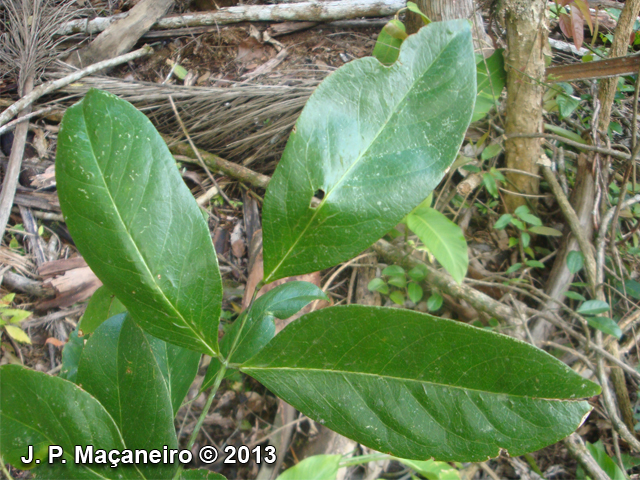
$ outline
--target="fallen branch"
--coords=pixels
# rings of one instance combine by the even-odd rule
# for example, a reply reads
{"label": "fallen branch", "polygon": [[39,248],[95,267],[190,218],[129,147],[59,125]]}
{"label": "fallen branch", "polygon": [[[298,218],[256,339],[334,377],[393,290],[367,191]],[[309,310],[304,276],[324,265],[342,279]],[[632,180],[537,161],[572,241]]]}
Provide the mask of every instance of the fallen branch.
{"label": "fallen branch", "polygon": [[[170,29],[211,25],[220,25],[244,22],[314,21],[319,22],[366,17],[378,17],[392,15],[407,5],[405,0],[343,0],[342,1],[314,2],[305,2],[277,5],[247,5],[223,8],[210,12],[195,13],[164,17],[154,24],[153,29]],[[67,35],[79,33],[90,34],[96,34],[103,31],[116,21],[127,16],[127,13],[105,18],[74,20],[62,25],[58,31],[57,35]]]}
{"label": "fallen branch", "polygon": [[44,83],[34,89],[29,93],[3,111],[0,115],[0,126],[4,125],[18,113],[41,97],[66,86],[86,76],[97,72],[101,70],[122,64],[149,54],[154,50],[148,46],[144,46],[138,50],[101,62],[95,64],[81,70],[76,71],[62,78]]}

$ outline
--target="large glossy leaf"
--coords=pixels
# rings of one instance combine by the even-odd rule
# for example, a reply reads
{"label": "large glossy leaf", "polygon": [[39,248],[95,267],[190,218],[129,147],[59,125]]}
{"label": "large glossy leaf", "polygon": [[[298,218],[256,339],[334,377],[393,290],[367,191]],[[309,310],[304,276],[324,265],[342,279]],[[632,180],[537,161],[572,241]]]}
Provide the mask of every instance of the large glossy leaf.
{"label": "large glossy leaf", "polygon": [[0,450],[5,461],[18,468],[26,468],[19,458],[27,455],[27,445],[33,445],[41,464],[37,471],[45,476],[50,467],[46,462],[48,445],[62,446],[68,467],[65,475],[56,478],[99,478],[104,479],[127,478],[144,478],[136,468],[122,467],[114,470],[105,465],[81,465],[72,467],[75,445],[85,448],[90,445],[107,450],[126,448],[124,442],[113,419],[101,404],[88,393],[69,381],[14,365],[5,365],[0,368],[0,423]]}
{"label": "large glossy leaf", "polygon": [[56,161],[56,177],[61,206],[68,226],[79,249],[87,262],[105,285],[114,293],[141,326],[152,335],[171,343],[212,355],[218,352],[217,340],[222,290],[216,256],[207,226],[193,197],[181,178],[171,154],[150,121],[130,104],[112,95],[96,90],[90,90],[82,101],[67,110],[60,131]]}
{"label": "large glossy leaf", "polygon": [[376,450],[414,460],[481,461],[499,454],[501,448],[516,456],[552,444],[575,430],[590,410],[589,403],[574,399],[596,395],[600,389],[545,352],[515,339],[460,323],[406,310],[357,306],[328,308],[308,314],[290,325],[241,368],[306,415],[340,433]]}
{"label": "large glossy leaf", "polygon": [[[154,449],[162,450],[165,445],[170,449],[177,449],[177,440],[173,421],[174,417],[169,392],[148,340],[140,327],[135,324],[127,314],[121,314],[106,321],[98,328],[86,343],[78,369],[77,383],[99,401],[114,419],[128,448],[149,450]],[[177,467],[177,464],[138,465],[146,478],[171,478]]]}
{"label": "large glossy leaf", "polygon": [[352,61],[325,79],[309,99],[289,139],[282,158],[269,185],[264,204],[264,248],[266,281],[322,269],[350,259],[382,236],[423,200],[438,183],[455,158],[471,117],[476,91],[476,70],[468,21],[431,23],[403,42],[398,62],[387,68],[372,56]]}
{"label": "large glossy leaf", "polygon": [[146,336],[169,391],[171,400],[174,418],[197,374],[201,356],[199,353],[165,342],[147,334]]}
{"label": "large glossy leaf", "polygon": [[407,216],[407,225],[419,238],[436,259],[454,279],[457,283],[461,283],[467,272],[469,259],[467,244],[463,233],[460,227],[438,211],[430,207],[418,209]]}
{"label": "large glossy leaf", "polygon": [[[267,292],[256,300],[248,311],[242,314],[227,331],[220,344],[221,353],[231,363],[242,363],[258,353],[275,335],[275,318],[285,319],[294,315],[314,300],[327,300],[326,294],[318,287],[312,283],[301,281],[293,281],[282,284]],[[212,359],[201,388],[201,392],[212,385],[221,366],[220,362],[216,357]],[[233,352],[230,356],[235,337],[239,337]],[[229,374],[233,373],[229,369]]]}
{"label": "large glossy leaf", "polygon": [[93,333],[103,322],[112,317],[119,314],[124,313],[126,309],[113,293],[108,290],[108,288],[103,285],[94,292],[89,301],[86,309],[79,324],[79,328],[83,335]]}

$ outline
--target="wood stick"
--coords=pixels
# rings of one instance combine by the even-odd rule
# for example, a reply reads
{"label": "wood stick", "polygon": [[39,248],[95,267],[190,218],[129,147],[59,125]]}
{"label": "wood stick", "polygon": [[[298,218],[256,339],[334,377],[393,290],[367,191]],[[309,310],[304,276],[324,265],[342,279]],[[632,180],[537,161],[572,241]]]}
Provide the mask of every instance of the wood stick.
{"label": "wood stick", "polygon": [[147,45],[137,50],[90,66],[72,73],[62,78],[44,83],[34,89],[29,93],[3,111],[0,115],[0,126],[5,124],[21,111],[43,96],[66,86],[86,76],[97,72],[103,69],[119,65],[152,53],[153,49]]}
{"label": "wood stick", "polygon": [[[246,22],[314,21],[319,22],[366,17],[378,17],[392,15],[407,5],[405,0],[343,0],[342,1],[312,2],[305,2],[277,5],[249,5],[221,8],[215,11],[164,17],[154,24],[153,29],[170,29],[210,25],[221,25]],[[90,21],[85,19],[71,21],[61,26],[57,33],[59,35],[68,35],[76,33],[95,34],[103,31],[113,23],[128,14],[122,14],[104,18],[96,18]]]}

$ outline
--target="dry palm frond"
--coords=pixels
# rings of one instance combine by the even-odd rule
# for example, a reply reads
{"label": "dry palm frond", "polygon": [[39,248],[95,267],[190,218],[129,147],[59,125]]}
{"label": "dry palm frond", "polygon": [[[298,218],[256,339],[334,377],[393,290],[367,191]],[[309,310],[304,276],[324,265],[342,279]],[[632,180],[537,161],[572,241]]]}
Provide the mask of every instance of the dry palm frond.
{"label": "dry palm frond", "polygon": [[257,160],[273,158],[279,155],[291,129],[306,101],[320,80],[313,80],[302,86],[239,84],[224,88],[208,87],[190,87],[139,82],[131,82],[109,77],[85,77],[81,85],[66,87],[65,92],[71,94],[70,99],[84,95],[89,88],[93,87],[108,91],[132,103],[149,117],[159,131],[168,135],[174,135],[181,130],[168,99],[171,94],[190,135],[197,146],[227,158],[247,165]]}
{"label": "dry palm frond", "polygon": [[60,23],[68,21],[75,14],[71,9],[73,2],[69,0],[58,2],[51,0],[7,0],[2,3],[3,8],[0,13],[4,30],[0,36],[0,75],[5,75],[18,70],[18,81],[21,96],[26,79],[30,77],[37,78],[58,53],[58,48],[62,39],[54,39],[54,34],[59,27]]}

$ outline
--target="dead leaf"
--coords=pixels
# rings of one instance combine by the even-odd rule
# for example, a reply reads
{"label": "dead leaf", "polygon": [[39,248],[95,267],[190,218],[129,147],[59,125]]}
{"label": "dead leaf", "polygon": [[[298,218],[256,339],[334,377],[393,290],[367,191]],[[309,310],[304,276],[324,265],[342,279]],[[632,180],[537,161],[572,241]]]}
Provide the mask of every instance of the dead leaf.
{"label": "dead leaf", "polygon": [[265,46],[253,37],[250,36],[239,44],[236,58],[236,62],[247,65],[255,61],[261,60],[268,56]]}
{"label": "dead leaf", "polygon": [[54,345],[56,347],[60,348],[64,347],[65,344],[66,343],[59,340],[54,337],[50,337],[44,342],[46,343]]}

